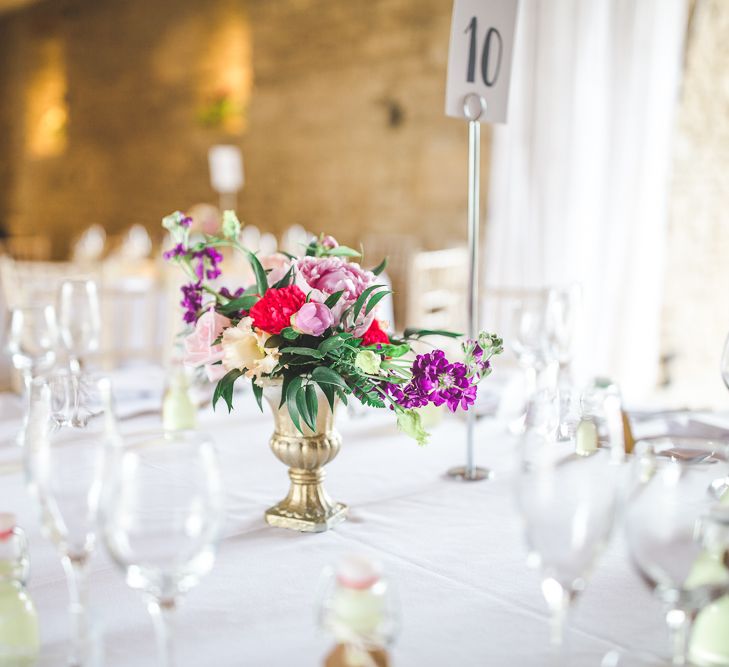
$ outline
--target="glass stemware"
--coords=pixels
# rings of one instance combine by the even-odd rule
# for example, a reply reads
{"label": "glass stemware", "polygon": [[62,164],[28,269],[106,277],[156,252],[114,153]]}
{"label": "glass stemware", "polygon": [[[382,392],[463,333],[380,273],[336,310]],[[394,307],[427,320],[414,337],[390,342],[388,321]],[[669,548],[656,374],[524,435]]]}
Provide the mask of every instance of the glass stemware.
{"label": "glass stemware", "polygon": [[638,443],[631,471],[631,486],[626,509],[626,530],[631,557],[640,576],[664,605],[666,621],[671,639],[673,665],[687,665],[687,644],[693,619],[698,611],[727,591],[727,586],[697,576],[702,548],[701,540],[703,529],[717,499],[710,488],[716,479],[727,474],[727,444],[697,439],[662,438]]}
{"label": "glass stemware", "polygon": [[43,532],[60,553],[68,584],[71,603],[72,634],[69,664],[76,666],[85,665],[90,653],[86,597],[88,565],[95,545],[95,527],[104,452],[116,436],[108,379],[82,374],[73,374],[66,370],[32,380],[24,450],[26,475],[29,491],[38,504]]}
{"label": "glass stemware", "polygon": [[516,477],[517,503],[524,522],[526,540],[529,552],[528,563],[541,571],[542,579],[541,589],[551,614],[551,641],[555,660],[565,665],[568,657],[564,646],[568,616],[575,598],[583,589],[597,558],[608,542],[613,525],[617,502],[617,486],[620,467],[613,451],[614,444],[609,442],[593,451],[578,454],[575,439],[557,440],[555,432],[555,420],[544,416],[549,409],[559,412],[559,402],[546,400],[536,418],[533,412],[527,417],[527,430],[521,439],[519,466]]}
{"label": "glass stemware", "polygon": [[123,446],[114,448],[110,455],[101,506],[100,523],[104,542],[113,560],[125,574],[127,584],[142,593],[154,624],[158,643],[160,667],[170,667],[174,664],[171,621],[180,596],[197,584],[212,568],[223,518],[223,502],[217,458],[211,440],[199,433],[191,431],[142,434],[126,438]]}
{"label": "glass stemware", "polygon": [[556,358],[559,364],[560,376],[564,377],[565,381],[570,382],[572,374],[571,368],[573,353],[573,347],[578,321],[580,301],[580,291],[579,286],[574,285],[564,288],[551,288],[548,293],[546,307],[546,325],[553,347]]}
{"label": "glass stemware", "polygon": [[75,371],[80,370],[82,361],[85,356],[98,350],[100,342],[101,320],[100,309],[97,285],[93,280],[65,280],[59,288],[57,311],[61,338],[68,352],[70,367]]}
{"label": "glass stemware", "polygon": [[13,308],[10,314],[7,336],[7,349],[10,354],[13,365],[23,376],[26,392],[32,378],[51,369],[56,362],[56,349],[58,342],[58,331],[54,307],[47,305],[34,305],[30,306]]}
{"label": "glass stemware", "polygon": [[720,366],[720,370],[723,381],[728,390],[729,388],[729,335],[727,335],[723,348]]}

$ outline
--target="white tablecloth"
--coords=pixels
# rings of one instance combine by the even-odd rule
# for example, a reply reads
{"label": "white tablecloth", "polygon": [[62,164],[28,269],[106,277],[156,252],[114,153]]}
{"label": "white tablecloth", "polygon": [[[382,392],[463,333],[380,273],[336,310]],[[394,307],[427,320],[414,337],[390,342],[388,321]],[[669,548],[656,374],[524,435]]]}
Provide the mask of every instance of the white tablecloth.
{"label": "white tablecloth", "polygon": [[[324,534],[301,534],[266,526],[262,512],[285,495],[288,480],[285,467],[268,451],[271,417],[259,413],[250,394],[241,398],[234,413],[202,411],[199,424],[218,442],[227,494],[227,522],[215,569],[187,598],[179,611],[176,633],[180,667],[319,665],[331,642],[317,630],[314,618],[315,592],[322,568],[348,552],[362,552],[381,559],[397,589],[402,616],[402,628],[392,653],[396,667],[545,665],[548,651],[547,612],[539,590],[539,574],[526,568],[520,521],[513,501],[509,472],[513,458],[514,441],[497,422],[482,422],[478,428],[477,461],[496,470],[494,480],[469,484],[443,478],[447,467],[463,462],[463,422],[447,420],[434,430],[431,445],[422,449],[396,431],[390,414],[372,413],[355,419],[341,413],[338,426],[345,442],[338,458],[328,466],[327,488],[333,497],[350,505],[349,521]],[[660,608],[631,569],[619,528],[599,564],[574,613],[571,635],[576,665],[599,665],[603,655],[611,649],[647,657],[665,655],[667,646]],[[30,538],[32,565],[30,592],[39,610],[43,646],[41,666],[64,665],[68,632],[66,587],[59,560],[51,545],[41,537],[35,510],[26,493],[20,471],[14,465],[17,449],[0,444],[0,511],[14,511]],[[103,631],[106,666],[142,666],[156,664],[152,625],[139,596],[128,588],[100,546],[92,564],[90,583],[95,622]],[[12,432],[12,408],[0,409],[2,437]],[[126,429],[150,427],[156,418],[147,417],[123,423]]]}

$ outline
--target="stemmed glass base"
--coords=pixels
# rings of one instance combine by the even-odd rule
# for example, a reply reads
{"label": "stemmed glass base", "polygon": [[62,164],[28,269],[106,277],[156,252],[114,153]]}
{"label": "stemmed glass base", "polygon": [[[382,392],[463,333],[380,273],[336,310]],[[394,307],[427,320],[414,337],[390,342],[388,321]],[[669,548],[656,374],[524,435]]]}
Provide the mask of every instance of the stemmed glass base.
{"label": "stemmed glass base", "polygon": [[490,479],[493,477],[493,473],[490,469],[476,466],[470,469],[465,466],[456,466],[447,471],[447,476],[454,479],[459,479],[463,481],[480,481]]}

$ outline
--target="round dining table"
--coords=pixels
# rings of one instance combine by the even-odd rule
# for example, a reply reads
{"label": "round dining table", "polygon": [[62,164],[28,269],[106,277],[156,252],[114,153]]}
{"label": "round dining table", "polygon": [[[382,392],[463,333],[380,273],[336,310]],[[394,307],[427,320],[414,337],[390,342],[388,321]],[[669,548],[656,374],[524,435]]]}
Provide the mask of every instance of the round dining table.
{"label": "round dining table", "polygon": [[[333,498],[350,506],[348,520],[325,533],[305,534],[268,526],[263,512],[287,494],[287,471],[267,447],[273,423],[267,408],[261,414],[250,392],[238,397],[231,415],[223,406],[203,408],[198,415],[199,428],[215,439],[225,488],[225,522],[214,568],[184,599],[177,613],[174,638],[178,667],[273,667],[322,665],[334,641],[316,625],[317,592],[324,569],[350,554],[361,554],[381,561],[399,609],[399,630],[389,655],[395,667],[539,667],[550,663],[548,612],[540,592],[540,573],[527,567],[522,525],[515,502],[512,481],[517,441],[497,419],[480,419],[476,432],[476,461],[493,469],[492,480],[468,483],[446,477],[446,470],[464,460],[465,422],[447,415],[431,429],[431,442],[422,448],[398,431],[390,411],[339,411],[337,423],[344,442],[340,454],[327,468],[326,487]],[[610,544],[600,557],[569,621],[570,664],[582,666],[655,664],[669,652],[661,608],[632,569],[618,517]],[[21,424],[22,400],[5,394],[0,401],[0,511],[13,512],[30,540],[31,573],[28,588],[39,614],[42,647],[39,666],[58,667],[64,664],[69,638],[68,597],[59,555],[41,533],[36,508],[25,487],[21,450],[14,440]],[[123,575],[98,543],[90,569],[89,584],[94,651],[98,667],[143,667],[157,664],[153,628],[141,596],[126,586]],[[128,398],[117,403],[122,433],[161,427],[161,416]]]}

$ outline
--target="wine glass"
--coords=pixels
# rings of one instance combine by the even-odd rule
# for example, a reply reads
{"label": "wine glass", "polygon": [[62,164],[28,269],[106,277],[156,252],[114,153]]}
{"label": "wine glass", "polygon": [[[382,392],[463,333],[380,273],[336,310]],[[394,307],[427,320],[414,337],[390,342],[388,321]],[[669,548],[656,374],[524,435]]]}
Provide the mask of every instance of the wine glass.
{"label": "wine glass", "polygon": [[192,431],[139,434],[125,438],[123,446],[114,448],[109,458],[101,505],[100,522],[103,540],[114,562],[125,573],[127,585],[141,592],[154,623],[158,646],[160,667],[171,667],[174,663],[171,621],[181,595],[196,585],[213,568],[215,551],[223,520],[223,499],[217,460],[212,441],[205,435]]}
{"label": "wine glass", "polygon": [[548,334],[551,340],[555,355],[559,364],[560,373],[568,382],[571,378],[571,364],[580,303],[580,290],[578,285],[572,285],[565,288],[554,288],[550,289],[547,296],[546,311],[546,323]]}
{"label": "wine glass", "polygon": [[[542,579],[541,589],[551,614],[551,646],[560,665],[567,662],[565,643],[568,617],[575,598],[585,588],[588,577],[599,555],[608,543],[614,521],[620,465],[612,450],[618,446],[610,442],[591,451],[578,453],[575,437],[558,441],[553,429],[534,428],[528,418],[526,431],[521,439],[518,470],[516,476],[516,499],[523,520],[530,565],[540,570]],[[543,418],[538,424],[551,423]],[[558,412],[558,404],[551,408]]]}
{"label": "wine glass", "polygon": [[31,381],[29,412],[26,427],[24,459],[28,487],[39,508],[43,533],[54,545],[61,556],[69,587],[72,634],[69,665],[79,666],[87,664],[91,651],[86,599],[88,566],[95,544],[95,528],[104,453],[108,444],[116,440],[116,431],[108,379],[86,374],[75,374],[63,369]]}
{"label": "wine glass", "polygon": [[53,307],[48,305],[33,305],[13,308],[10,314],[7,336],[7,349],[10,354],[13,365],[23,376],[26,392],[32,378],[51,369],[56,362],[56,349],[58,342],[58,330],[55,311]]}
{"label": "wine glass", "polygon": [[547,372],[555,360],[554,350],[548,334],[547,323],[547,306],[546,293],[540,291],[525,295],[514,302],[511,314],[512,348],[523,371],[525,381],[524,406],[519,417],[510,425],[510,429],[517,433],[523,431],[525,415],[530,401],[546,382],[547,387],[555,383],[556,379],[551,377],[552,374]]}
{"label": "wine glass", "polygon": [[720,368],[722,379],[728,390],[729,388],[729,336],[728,334],[724,344],[722,354]]}
{"label": "wine glass", "polygon": [[675,665],[687,665],[687,645],[694,617],[705,605],[727,592],[727,585],[703,578],[700,574],[701,538],[704,526],[716,503],[716,497],[711,491],[711,484],[716,478],[726,474],[728,446],[724,443],[692,438],[669,438],[637,442],[631,473],[630,491],[627,500],[625,523],[629,548],[634,565],[641,577],[663,604],[672,647],[672,660]]}
{"label": "wine glass", "polygon": [[58,294],[58,319],[61,338],[68,352],[70,367],[76,371],[80,370],[83,357],[98,350],[100,342],[101,318],[97,284],[92,280],[66,280],[61,284]]}

